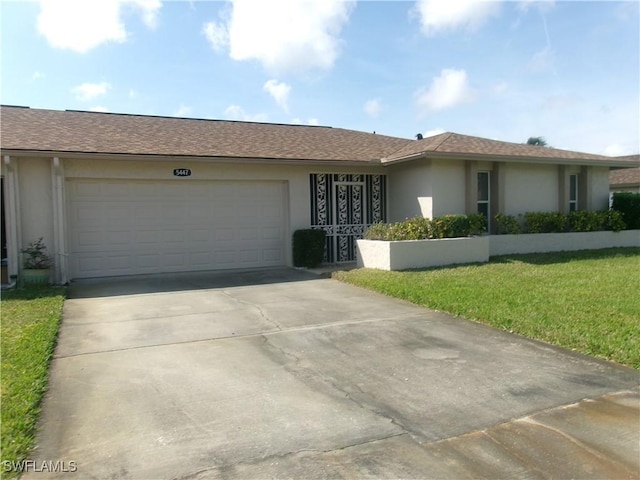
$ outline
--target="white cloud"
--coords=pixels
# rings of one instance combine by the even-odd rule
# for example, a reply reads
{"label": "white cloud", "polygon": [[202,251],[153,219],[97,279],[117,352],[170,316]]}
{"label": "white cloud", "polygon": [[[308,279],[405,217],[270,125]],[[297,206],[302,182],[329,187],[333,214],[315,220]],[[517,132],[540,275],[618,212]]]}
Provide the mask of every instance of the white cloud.
{"label": "white cloud", "polygon": [[441,128],[434,128],[436,129],[432,129],[425,132],[423,136],[425,138],[435,136],[446,132],[447,131]]}
{"label": "white cloud", "polygon": [[347,22],[354,5],[353,1],[337,0],[280,0],[275,2],[248,0],[231,0],[231,10],[227,18],[222,23],[210,22],[204,25],[204,33],[214,49],[218,51],[228,48],[230,57],[236,61],[257,60],[269,71],[275,73],[300,73],[317,70],[328,70],[333,66],[340,52],[341,44],[339,37],[340,31]]}
{"label": "white cloud", "polygon": [[420,89],[415,95],[417,103],[423,112],[441,110],[453,107],[473,100],[473,92],[468,83],[467,75],[465,70],[443,69],[440,76],[434,78],[429,88]]}
{"label": "white cloud", "polygon": [[509,88],[509,84],[505,81],[501,81],[493,85],[491,89],[492,93],[495,95],[501,95],[507,92]]}
{"label": "white cloud", "polygon": [[128,0],[128,3],[131,4],[139,10],[142,16],[143,21],[148,28],[153,29],[157,28],[158,17],[158,13],[162,5],[161,0]]}
{"label": "white cloud", "polygon": [[288,113],[289,112],[288,103],[288,98],[291,90],[291,86],[283,82],[279,82],[275,79],[271,79],[264,84],[263,89],[271,95],[282,110]]}
{"label": "white cloud", "polygon": [[228,31],[226,25],[211,21],[213,22],[207,22],[203,27],[203,32],[209,42],[214,50],[221,52],[228,46],[229,42],[229,36]]}
{"label": "white cloud", "polygon": [[72,91],[76,96],[77,99],[81,101],[87,101],[104,95],[111,89],[111,85],[107,82],[95,83],[88,83],[86,82],[73,88]]}
{"label": "white cloud", "polygon": [[630,155],[636,153],[629,148],[627,148],[617,143],[609,145],[604,149],[603,154],[610,156],[619,156]]}
{"label": "white cloud", "polygon": [[305,122],[300,119],[300,118],[297,117],[292,119],[290,123],[293,124],[297,124],[301,125],[305,124],[310,125],[319,125],[319,120],[316,118],[310,118]]}
{"label": "white cloud", "polygon": [[42,73],[38,71],[35,71],[32,76],[32,80],[35,81],[45,78],[45,75]]}
{"label": "white cloud", "polygon": [[90,111],[95,112],[106,113],[110,111],[106,108],[107,107],[102,106],[95,106],[90,109]]}
{"label": "white cloud", "polygon": [[138,92],[136,90],[132,89],[130,89],[128,94],[129,98],[133,99],[138,97]]}
{"label": "white cloud", "polygon": [[542,73],[554,70],[555,54],[553,50],[549,47],[545,47],[545,48],[535,53],[532,57],[528,64],[528,68],[531,72],[536,73]]}
{"label": "white cloud", "polygon": [[536,8],[543,13],[545,13],[549,11],[555,7],[555,0],[522,0],[518,2],[518,10],[526,13],[532,7]]}
{"label": "white cloud", "polygon": [[37,23],[39,33],[43,35],[53,47],[72,50],[79,53],[84,53],[106,42],[124,42],[127,38],[127,32],[122,19],[121,11],[123,6],[132,6],[141,13],[143,20],[148,27],[155,28],[158,12],[161,7],[161,0],[39,0],[41,8]]}
{"label": "white cloud", "polygon": [[381,103],[379,99],[371,99],[366,101],[363,107],[364,112],[368,115],[372,117],[377,117],[380,113],[382,109]]}
{"label": "white cloud", "polygon": [[190,115],[192,111],[192,107],[181,104],[179,108],[173,113],[173,116],[178,117],[185,117]]}
{"label": "white cloud", "polygon": [[235,105],[231,105],[225,109],[223,114],[226,119],[242,121],[263,122],[267,122],[267,115],[262,113],[254,114],[248,114],[241,106]]}
{"label": "white cloud", "polygon": [[475,31],[485,23],[490,17],[498,14],[500,7],[500,2],[496,1],[461,0],[418,0],[414,8],[420,18],[422,31],[425,35],[431,36],[444,31],[452,30],[463,27],[471,31]]}

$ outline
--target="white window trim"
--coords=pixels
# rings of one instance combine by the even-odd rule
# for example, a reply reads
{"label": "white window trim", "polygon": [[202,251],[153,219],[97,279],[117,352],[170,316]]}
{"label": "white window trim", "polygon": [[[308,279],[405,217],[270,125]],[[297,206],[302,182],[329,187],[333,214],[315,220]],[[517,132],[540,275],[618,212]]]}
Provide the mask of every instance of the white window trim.
{"label": "white window trim", "polygon": [[[490,203],[491,195],[491,171],[478,171],[477,174],[487,174],[487,200],[477,200],[475,205],[487,204],[488,221],[491,217],[491,207]],[[479,190],[479,185],[478,188]]]}
{"label": "white window trim", "polygon": [[[569,212],[578,210],[579,187],[578,176],[577,174],[570,174],[569,177],[569,196],[568,194],[569,199],[568,206]],[[572,192],[572,182],[575,182],[575,187],[573,190],[575,194],[575,198],[572,198],[571,194]]]}

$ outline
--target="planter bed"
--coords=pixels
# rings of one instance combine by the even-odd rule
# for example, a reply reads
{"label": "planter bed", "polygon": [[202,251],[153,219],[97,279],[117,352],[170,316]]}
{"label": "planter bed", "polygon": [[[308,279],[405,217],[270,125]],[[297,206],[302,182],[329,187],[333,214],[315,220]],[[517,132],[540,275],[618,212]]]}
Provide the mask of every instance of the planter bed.
{"label": "planter bed", "polygon": [[490,236],[489,252],[491,256],[518,254],[601,249],[619,247],[640,247],[640,230],[625,230],[618,232],[607,231],[585,232],[551,233],[533,234],[501,235]]}
{"label": "planter bed", "polygon": [[423,268],[463,263],[486,262],[489,258],[489,237],[472,237],[426,240],[392,241],[366,240],[358,240],[358,268],[372,268],[386,270],[402,270],[414,268]]}
{"label": "planter bed", "polygon": [[640,230],[629,230],[618,232],[605,231],[534,234],[502,235],[425,240],[392,241],[370,240],[357,240],[357,263],[359,268],[369,268],[385,270],[403,270],[434,267],[466,263],[487,262],[490,256],[564,251],[587,250],[620,247],[640,247]]}

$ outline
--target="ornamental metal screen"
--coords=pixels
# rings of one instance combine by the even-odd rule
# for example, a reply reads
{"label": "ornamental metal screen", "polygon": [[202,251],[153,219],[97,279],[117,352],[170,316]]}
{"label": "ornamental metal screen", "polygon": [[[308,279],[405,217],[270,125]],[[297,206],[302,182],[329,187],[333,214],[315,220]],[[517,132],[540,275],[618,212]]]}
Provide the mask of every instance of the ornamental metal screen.
{"label": "ornamental metal screen", "polygon": [[327,235],[324,262],[329,263],[351,262],[356,260],[356,239],[361,238],[365,230],[373,223],[386,221],[386,175],[344,174],[310,174],[311,198],[311,228],[323,229]]}

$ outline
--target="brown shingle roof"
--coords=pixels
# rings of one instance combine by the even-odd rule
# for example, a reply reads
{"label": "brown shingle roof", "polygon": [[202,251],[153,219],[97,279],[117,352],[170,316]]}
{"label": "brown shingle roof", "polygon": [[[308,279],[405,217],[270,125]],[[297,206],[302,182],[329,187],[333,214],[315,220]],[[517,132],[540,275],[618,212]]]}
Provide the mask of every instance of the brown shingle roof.
{"label": "brown shingle roof", "polygon": [[640,186],[640,167],[636,168],[630,168],[610,171],[610,185],[615,186]]}
{"label": "brown shingle roof", "polygon": [[498,141],[452,133],[445,133],[417,141],[338,128],[216,120],[206,120],[73,111],[61,111],[2,106],[0,110],[0,147],[3,151],[143,155],[325,161],[381,162],[388,163],[426,156],[434,156],[496,160],[586,164],[591,163],[615,166],[636,165],[637,156],[615,158],[583,153]]}
{"label": "brown shingle roof", "polygon": [[45,110],[3,106],[0,111],[0,144],[2,149],[11,150],[149,155],[249,158],[269,158],[301,160],[376,161],[411,142],[411,140],[337,128],[212,120],[203,120],[87,112]]}
{"label": "brown shingle roof", "polygon": [[461,154],[467,156],[487,156],[496,160],[502,157],[513,159],[521,158],[544,161],[595,161],[620,162],[627,163],[626,159],[616,159],[611,157],[524,144],[512,143],[453,133],[444,133],[413,142],[383,159],[383,163],[390,163],[420,156],[446,156],[454,154]]}

